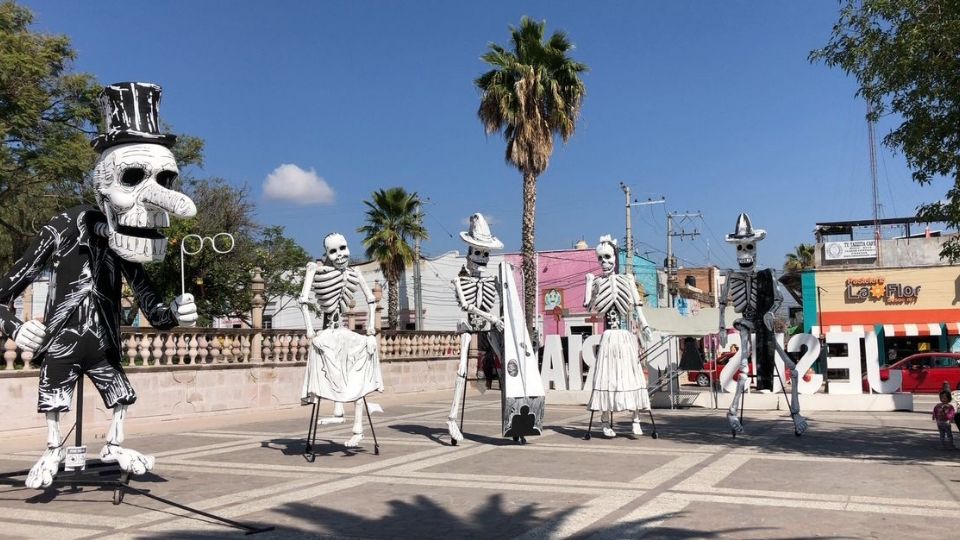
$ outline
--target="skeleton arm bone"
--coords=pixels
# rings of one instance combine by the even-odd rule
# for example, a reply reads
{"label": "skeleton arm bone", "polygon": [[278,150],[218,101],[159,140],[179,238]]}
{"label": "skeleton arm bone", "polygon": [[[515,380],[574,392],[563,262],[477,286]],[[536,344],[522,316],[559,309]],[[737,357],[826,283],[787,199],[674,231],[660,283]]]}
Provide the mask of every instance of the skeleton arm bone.
{"label": "skeleton arm bone", "polygon": [[719,332],[721,345],[726,346],[725,310],[729,293],[730,281],[730,273],[728,272],[726,276],[719,300]]}
{"label": "skeleton arm bone", "polygon": [[312,319],[310,309],[310,301],[309,297],[317,267],[316,263],[310,261],[307,265],[302,289],[298,301],[304,319],[307,337],[312,339],[316,334],[312,324]]}
{"label": "skeleton arm bone", "polygon": [[639,322],[643,336],[645,341],[649,342],[652,336],[651,329],[643,313],[642,307],[643,301],[636,286],[631,288],[632,292],[633,310],[635,316]]}
{"label": "skeleton arm bone", "polygon": [[367,303],[367,317],[365,330],[367,335],[374,335],[376,331],[374,323],[374,319],[376,310],[376,300],[371,290],[362,275],[361,276],[358,271],[359,280],[359,284],[362,292]]}
{"label": "skeleton arm bone", "polygon": [[583,304],[584,307],[592,311],[594,298],[594,290],[595,276],[591,273],[587,273],[586,277],[585,296]]}

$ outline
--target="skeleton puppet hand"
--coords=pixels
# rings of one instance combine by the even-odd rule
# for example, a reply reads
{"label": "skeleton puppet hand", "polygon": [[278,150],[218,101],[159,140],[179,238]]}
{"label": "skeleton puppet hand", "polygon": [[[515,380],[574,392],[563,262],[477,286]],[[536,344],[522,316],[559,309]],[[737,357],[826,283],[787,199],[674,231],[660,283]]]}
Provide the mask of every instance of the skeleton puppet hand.
{"label": "skeleton puppet hand", "polygon": [[192,294],[186,293],[177,297],[171,302],[170,307],[173,314],[180,326],[191,327],[195,326],[198,316],[195,302]]}
{"label": "skeleton puppet hand", "polygon": [[764,313],[763,320],[765,326],[768,330],[773,331],[774,323],[774,317],[773,313]]}
{"label": "skeleton puppet hand", "polygon": [[34,352],[40,348],[46,338],[46,330],[45,325],[35,320],[28,320],[18,330],[13,337],[16,345],[25,351]]}

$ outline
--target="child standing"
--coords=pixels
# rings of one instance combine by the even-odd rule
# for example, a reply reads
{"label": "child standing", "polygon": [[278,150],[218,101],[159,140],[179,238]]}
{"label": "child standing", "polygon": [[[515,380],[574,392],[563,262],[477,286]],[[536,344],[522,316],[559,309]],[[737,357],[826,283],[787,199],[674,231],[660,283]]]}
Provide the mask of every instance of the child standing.
{"label": "child standing", "polygon": [[955,409],[951,404],[952,396],[949,391],[944,390],[939,393],[940,403],[934,407],[932,416],[934,421],[936,421],[939,432],[941,444],[944,448],[954,448],[951,422],[955,416]]}

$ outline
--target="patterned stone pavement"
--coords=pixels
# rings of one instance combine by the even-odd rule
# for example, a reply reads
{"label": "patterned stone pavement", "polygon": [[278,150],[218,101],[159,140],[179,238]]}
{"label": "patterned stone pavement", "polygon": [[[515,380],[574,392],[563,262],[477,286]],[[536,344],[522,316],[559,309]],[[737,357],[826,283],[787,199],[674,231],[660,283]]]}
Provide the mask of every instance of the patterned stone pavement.
{"label": "patterned stone pavement", "polygon": [[[452,448],[444,427],[449,395],[382,396],[386,414],[374,416],[383,453],[375,457],[368,428],[364,449],[349,452],[340,445],[349,436],[350,426],[320,427],[320,455],[310,464],[301,456],[309,409],[288,410],[255,417],[226,416],[200,422],[179,422],[142,428],[128,437],[128,446],[157,455],[157,469],[133,484],[156,495],[245,523],[276,526],[260,538],[737,538],[901,538],[939,535],[956,514],[960,492],[960,451],[942,451],[927,413],[812,413],[810,432],[796,439],[789,418],[777,412],[746,412],[746,435],[731,440],[721,410],[655,411],[661,439],[651,439],[649,420],[643,421],[647,435],[605,439],[597,431],[592,441],[581,440],[589,416],[581,407],[547,406],[546,434],[523,446],[498,438],[499,395],[469,394],[465,428],[468,440]],[[165,537],[188,538],[239,536],[243,532],[130,493],[120,506],[110,504],[111,492],[94,489],[33,491],[17,486],[0,486],[0,536],[7,538]],[[27,468],[35,460],[42,436],[0,442],[0,471]],[[629,431],[629,415],[621,414],[619,429]],[[101,443],[90,443],[91,455]]]}

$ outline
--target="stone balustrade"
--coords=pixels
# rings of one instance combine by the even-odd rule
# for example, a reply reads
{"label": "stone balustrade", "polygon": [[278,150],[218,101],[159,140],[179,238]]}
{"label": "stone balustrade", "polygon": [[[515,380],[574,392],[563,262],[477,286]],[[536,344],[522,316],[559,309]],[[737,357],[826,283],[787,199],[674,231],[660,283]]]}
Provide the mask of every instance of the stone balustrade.
{"label": "stone balustrade", "polygon": [[[123,327],[122,332],[123,360],[125,365],[145,368],[180,365],[273,364],[286,364],[306,361],[310,344],[303,330],[182,328],[160,331],[151,328]],[[382,362],[453,358],[459,357],[460,340],[456,332],[385,331],[377,335]],[[1,369],[6,372],[35,370],[40,367],[33,362],[33,354],[18,349],[12,339],[4,338]]]}

